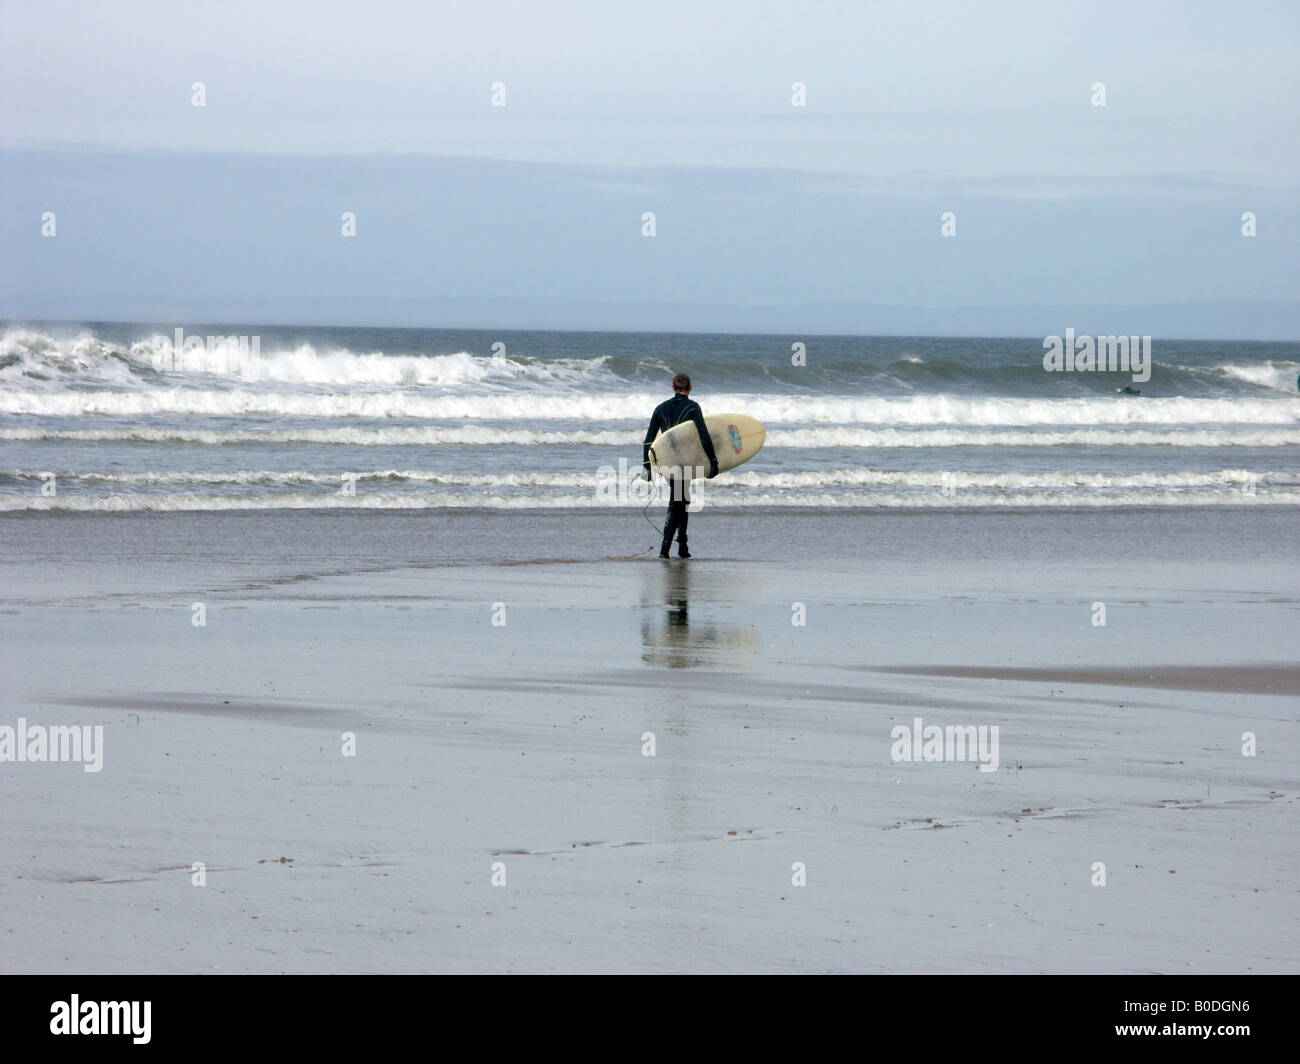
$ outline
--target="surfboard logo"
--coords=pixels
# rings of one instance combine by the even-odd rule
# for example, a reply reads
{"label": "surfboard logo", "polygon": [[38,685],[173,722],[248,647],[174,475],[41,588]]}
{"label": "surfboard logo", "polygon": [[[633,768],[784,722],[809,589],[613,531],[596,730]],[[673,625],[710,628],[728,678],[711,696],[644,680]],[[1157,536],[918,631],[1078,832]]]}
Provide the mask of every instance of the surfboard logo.
{"label": "surfboard logo", "polygon": [[729,424],[728,429],[733,449],[735,453],[740,453],[742,449],[742,441],[740,432],[735,424]]}

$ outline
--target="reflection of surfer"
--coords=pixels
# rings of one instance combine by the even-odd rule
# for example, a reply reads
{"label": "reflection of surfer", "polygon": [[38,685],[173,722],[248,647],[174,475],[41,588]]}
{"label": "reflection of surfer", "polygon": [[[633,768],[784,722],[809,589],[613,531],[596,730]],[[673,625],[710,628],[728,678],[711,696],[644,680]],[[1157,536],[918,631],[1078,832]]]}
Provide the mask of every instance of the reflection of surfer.
{"label": "reflection of surfer", "polygon": [[[644,442],[643,451],[644,476],[649,481],[651,474],[649,448],[658,434],[688,420],[693,421],[698,430],[704,451],[710,463],[710,479],[718,474],[718,462],[699,404],[688,398],[692,387],[689,375],[679,372],[673,379],[673,397],[658,406],[653,413]],[[687,507],[689,503],[689,476],[684,475],[680,477],[668,476],[669,495],[668,512],[659,558],[668,558],[674,533],[678,538],[679,558],[690,558],[687,541]]]}

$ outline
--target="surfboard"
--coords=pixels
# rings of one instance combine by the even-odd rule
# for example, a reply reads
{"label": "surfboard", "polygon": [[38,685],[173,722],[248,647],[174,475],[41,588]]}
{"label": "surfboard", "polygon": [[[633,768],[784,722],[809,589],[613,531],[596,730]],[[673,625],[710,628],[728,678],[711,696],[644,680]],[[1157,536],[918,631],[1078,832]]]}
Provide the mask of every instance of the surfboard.
{"label": "surfboard", "polygon": [[[753,457],[763,445],[766,433],[764,426],[754,418],[747,415],[724,413],[705,416],[704,422],[712,441],[720,472],[735,468]],[[687,421],[658,434],[650,448],[650,464],[667,477],[670,470],[685,469],[691,479],[707,477],[710,466],[694,421]]]}

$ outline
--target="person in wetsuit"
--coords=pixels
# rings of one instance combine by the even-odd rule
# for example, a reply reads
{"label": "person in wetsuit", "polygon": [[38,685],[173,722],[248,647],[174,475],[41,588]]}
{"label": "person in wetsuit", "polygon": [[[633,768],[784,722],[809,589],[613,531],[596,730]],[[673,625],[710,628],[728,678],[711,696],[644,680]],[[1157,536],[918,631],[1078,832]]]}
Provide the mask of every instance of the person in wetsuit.
{"label": "person in wetsuit", "polygon": [[[704,451],[710,463],[709,479],[718,474],[718,461],[699,405],[688,397],[692,387],[689,375],[679,372],[673,379],[673,397],[661,404],[654,410],[643,445],[644,479],[651,479],[649,448],[658,434],[688,420],[693,421],[698,430]],[[680,558],[691,557],[687,542],[687,507],[690,503],[689,492],[690,476],[668,477],[669,493],[668,513],[659,558],[668,558],[673,536],[677,534]]]}

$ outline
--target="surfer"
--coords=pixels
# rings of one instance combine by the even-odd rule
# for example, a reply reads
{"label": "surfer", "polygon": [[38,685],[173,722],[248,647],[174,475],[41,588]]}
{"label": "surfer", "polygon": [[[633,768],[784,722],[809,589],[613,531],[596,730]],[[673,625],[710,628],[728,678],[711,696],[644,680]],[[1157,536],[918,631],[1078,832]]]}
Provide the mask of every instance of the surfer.
{"label": "surfer", "polygon": [[[647,481],[651,479],[649,448],[658,434],[688,420],[693,421],[698,430],[703,449],[710,462],[709,479],[718,474],[718,461],[699,404],[689,398],[692,385],[689,376],[679,372],[673,379],[673,397],[661,404],[654,410],[643,445],[644,476]],[[690,558],[687,541],[687,526],[690,476],[684,475],[678,477],[668,476],[669,495],[668,512],[659,558],[668,558],[674,534],[678,536],[679,558]]]}

